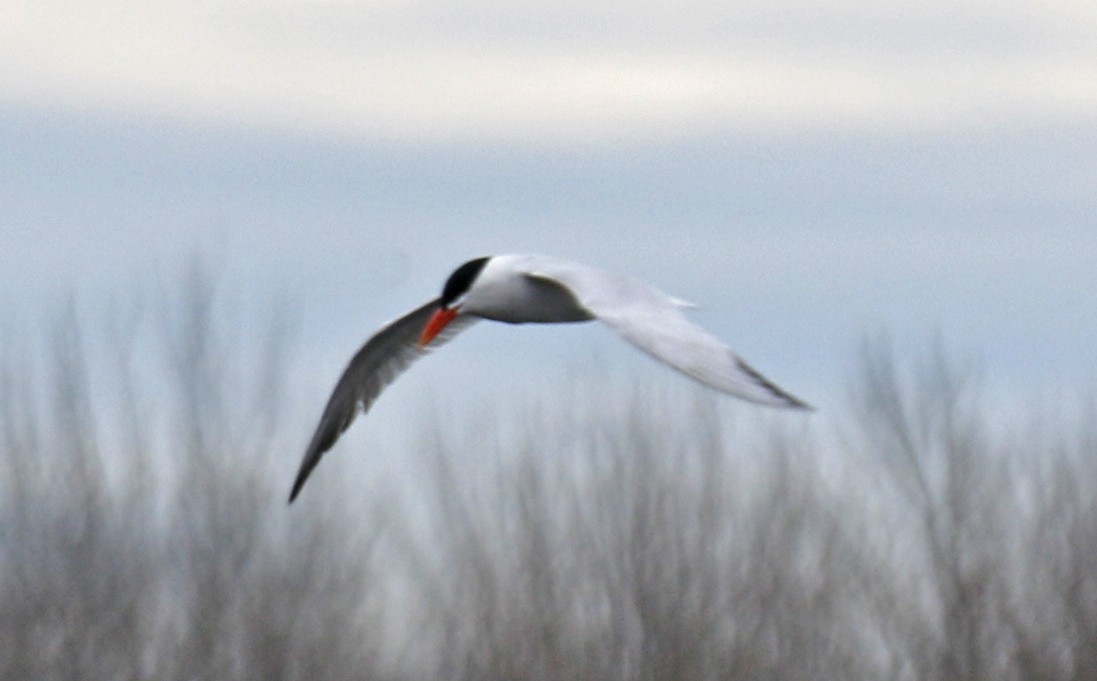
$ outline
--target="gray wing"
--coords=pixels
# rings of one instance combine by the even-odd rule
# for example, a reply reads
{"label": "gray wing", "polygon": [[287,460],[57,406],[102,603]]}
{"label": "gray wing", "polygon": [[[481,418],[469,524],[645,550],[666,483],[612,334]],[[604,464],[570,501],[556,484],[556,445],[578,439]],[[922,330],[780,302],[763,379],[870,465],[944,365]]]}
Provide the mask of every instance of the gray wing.
{"label": "gray wing", "polygon": [[[349,363],[335,387],[301,463],[289,497],[290,504],[295,499],[311,472],[325,452],[329,450],[358,414],[367,412],[382,391],[417,359],[430,351],[419,346],[418,339],[429,318],[440,305],[439,299],[435,299],[382,327],[362,346]],[[430,345],[431,349],[441,345],[474,322],[475,317],[457,316]]]}
{"label": "gray wing", "polygon": [[658,360],[706,385],[728,394],[766,405],[797,408],[811,408],[807,404],[782,389],[761,374],[708,332],[685,317],[683,309],[692,306],[639,281],[583,265],[553,258],[528,256],[517,266],[528,277],[551,281],[568,289],[577,301],[595,317],[610,326],[626,340]]}

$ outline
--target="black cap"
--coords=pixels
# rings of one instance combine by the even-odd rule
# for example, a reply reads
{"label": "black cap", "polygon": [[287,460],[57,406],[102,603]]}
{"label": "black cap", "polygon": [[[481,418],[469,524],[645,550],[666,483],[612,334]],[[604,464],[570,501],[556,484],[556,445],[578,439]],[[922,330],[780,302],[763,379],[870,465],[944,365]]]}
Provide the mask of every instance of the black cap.
{"label": "black cap", "polygon": [[491,257],[481,257],[469,261],[460,266],[451,274],[444,285],[441,297],[441,304],[443,308],[449,308],[451,304],[466,294]]}

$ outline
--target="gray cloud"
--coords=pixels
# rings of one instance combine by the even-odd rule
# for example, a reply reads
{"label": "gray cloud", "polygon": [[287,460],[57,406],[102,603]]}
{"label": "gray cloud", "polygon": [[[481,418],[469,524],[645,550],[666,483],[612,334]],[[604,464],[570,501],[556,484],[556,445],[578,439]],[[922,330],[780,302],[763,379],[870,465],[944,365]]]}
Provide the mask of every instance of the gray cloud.
{"label": "gray cloud", "polygon": [[945,4],[888,3],[766,4],[689,3],[480,3],[463,7],[431,2],[309,3],[290,2],[132,3],[115,0],[88,6],[47,0],[9,4],[0,27],[0,98],[27,103],[87,107],[337,133],[368,139],[581,139],[589,142],[654,136],[671,138],[711,130],[823,130],[874,125],[909,130],[1004,124],[1015,117],[1077,123],[1097,119],[1097,47],[1086,37],[1097,32],[1097,12],[1069,1],[1019,9],[995,3]]}

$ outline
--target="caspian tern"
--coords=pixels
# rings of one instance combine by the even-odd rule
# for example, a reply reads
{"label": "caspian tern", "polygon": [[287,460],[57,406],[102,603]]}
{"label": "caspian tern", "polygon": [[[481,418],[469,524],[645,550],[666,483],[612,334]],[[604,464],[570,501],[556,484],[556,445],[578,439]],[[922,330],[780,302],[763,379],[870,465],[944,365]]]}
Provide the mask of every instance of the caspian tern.
{"label": "caspian tern", "polygon": [[289,499],[292,503],[323,454],[330,449],[360,411],[367,412],[382,390],[414,361],[481,318],[515,324],[602,321],[639,349],[703,384],[730,395],[770,406],[810,409],[808,405],[772,383],[707,332],[686,319],[681,310],[693,306],[635,280],[581,264],[550,257],[526,255],[502,255],[472,259],[457,268],[446,281],[440,296],[383,326],[355,354],[336,385],[300,465]]}

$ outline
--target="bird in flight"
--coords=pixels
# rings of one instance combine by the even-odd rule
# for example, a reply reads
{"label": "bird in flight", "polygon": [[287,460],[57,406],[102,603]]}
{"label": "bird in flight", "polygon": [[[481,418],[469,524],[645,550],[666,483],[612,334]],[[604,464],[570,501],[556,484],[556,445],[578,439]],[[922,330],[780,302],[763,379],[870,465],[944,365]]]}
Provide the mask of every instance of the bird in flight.
{"label": "bird in flight", "polygon": [[759,373],[713,336],[684,317],[682,310],[693,306],[638,281],[589,266],[556,258],[528,255],[499,255],[472,259],[454,270],[445,283],[440,296],[380,328],[356,353],[337,382],[300,465],[289,499],[291,504],[324,453],[330,449],[360,411],[367,412],[383,389],[414,361],[480,319],[512,323],[555,323],[600,320],[641,350],[699,382],[727,394],[761,404],[799,409],[811,409],[806,403],[788,393]]}

